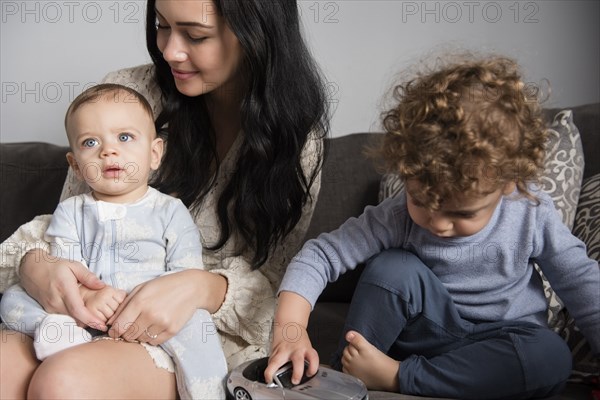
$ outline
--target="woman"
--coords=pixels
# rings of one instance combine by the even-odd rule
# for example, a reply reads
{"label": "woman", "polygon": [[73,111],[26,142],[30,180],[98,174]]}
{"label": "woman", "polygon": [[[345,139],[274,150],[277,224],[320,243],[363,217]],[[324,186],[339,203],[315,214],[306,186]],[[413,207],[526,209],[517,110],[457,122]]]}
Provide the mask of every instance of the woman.
{"label": "woman", "polygon": [[[134,288],[111,321],[110,337],[120,338],[131,324],[142,329],[151,326],[157,340],[141,335],[141,341],[157,344],[174,336],[198,307],[209,311],[216,322],[230,368],[248,359],[266,355],[275,302],[274,292],[291,257],[297,252],[310,221],[320,185],[322,139],[328,128],[324,85],[300,35],[297,4],[293,1],[231,0],[147,1],[147,45],[154,64],[110,73],[106,81],[129,84],[146,96],[158,112],[157,126],[164,128],[168,148],[154,184],[162,191],[176,195],[191,209],[203,239],[205,268],[211,271],[189,270],[162,277]],[[101,340],[59,353],[40,364],[33,356],[31,338],[3,330],[0,352],[2,398],[176,398],[176,389],[171,360],[157,347],[120,340]],[[79,296],[78,283],[97,290],[102,285],[80,265],[63,261],[50,264],[40,247],[47,220],[43,217],[21,227],[8,241],[27,243],[19,254],[5,256],[6,265],[19,269],[22,286],[50,312],[68,313],[88,325],[105,328],[104,324],[88,312]],[[68,177],[62,198],[87,190]]]}

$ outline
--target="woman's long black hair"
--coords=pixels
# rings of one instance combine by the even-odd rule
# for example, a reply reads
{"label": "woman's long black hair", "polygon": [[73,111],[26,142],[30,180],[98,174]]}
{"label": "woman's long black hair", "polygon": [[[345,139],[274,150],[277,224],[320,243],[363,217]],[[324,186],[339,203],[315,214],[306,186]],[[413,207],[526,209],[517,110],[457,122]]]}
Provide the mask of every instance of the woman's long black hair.
{"label": "woman's long black hair", "polygon": [[[242,67],[247,87],[241,103],[241,122],[244,138],[234,174],[219,198],[217,208],[221,231],[220,239],[212,249],[219,249],[224,245],[234,230],[240,233],[253,252],[253,267],[258,268],[266,261],[271,251],[295,226],[301,218],[303,206],[309,198],[309,190],[323,162],[319,159],[318,168],[305,175],[301,163],[301,152],[311,133],[323,136],[328,132],[329,113],[324,81],[301,35],[299,23],[298,7],[295,0],[214,0],[215,7],[239,40],[243,53]],[[166,153],[155,183],[158,189],[166,193],[175,193],[193,212],[198,210],[204,197],[212,187],[216,174],[214,166],[219,166],[215,137],[203,96],[187,97],[177,91],[170,69],[157,46],[155,0],[148,0],[146,36],[148,50],[156,68],[156,77],[163,95],[163,110],[156,120],[158,129],[168,124],[168,142]],[[320,149],[313,157],[321,157]]]}

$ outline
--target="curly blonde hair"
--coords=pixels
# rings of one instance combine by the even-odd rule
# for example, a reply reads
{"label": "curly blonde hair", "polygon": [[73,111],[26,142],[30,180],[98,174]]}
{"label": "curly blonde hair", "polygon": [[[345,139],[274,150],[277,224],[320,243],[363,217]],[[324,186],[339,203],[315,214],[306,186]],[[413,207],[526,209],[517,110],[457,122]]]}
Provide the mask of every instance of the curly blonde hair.
{"label": "curly blonde hair", "polygon": [[385,171],[398,173],[404,181],[413,180],[419,183],[417,193],[410,192],[413,198],[430,209],[438,211],[443,201],[459,194],[465,196],[486,194],[513,182],[521,194],[537,203],[537,199],[528,189],[529,183],[537,181],[542,171],[547,136],[538,99],[528,95],[516,62],[503,56],[489,58],[464,60],[418,76],[404,84],[396,86],[393,91],[397,105],[383,114],[384,137],[380,144],[370,155],[376,156]]}

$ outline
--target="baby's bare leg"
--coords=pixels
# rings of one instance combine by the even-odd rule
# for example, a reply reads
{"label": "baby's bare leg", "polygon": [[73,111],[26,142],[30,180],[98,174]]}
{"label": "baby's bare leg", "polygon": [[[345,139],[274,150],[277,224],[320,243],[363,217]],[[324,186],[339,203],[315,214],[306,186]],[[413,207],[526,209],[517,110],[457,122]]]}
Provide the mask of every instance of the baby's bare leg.
{"label": "baby's bare leg", "polygon": [[379,350],[371,344],[360,334],[354,331],[350,331],[346,334],[347,346],[343,352],[342,360],[343,372],[350,374],[362,380],[369,389],[374,390],[381,390],[395,392],[399,392],[398,374],[400,362],[391,358]]}

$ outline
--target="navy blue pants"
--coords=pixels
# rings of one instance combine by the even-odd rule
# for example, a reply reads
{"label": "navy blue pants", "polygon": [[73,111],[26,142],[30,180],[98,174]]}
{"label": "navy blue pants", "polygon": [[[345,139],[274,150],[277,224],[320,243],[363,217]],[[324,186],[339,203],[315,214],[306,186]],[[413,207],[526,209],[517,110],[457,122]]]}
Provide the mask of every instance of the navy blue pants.
{"label": "navy blue pants", "polygon": [[363,272],[353,297],[338,350],[331,364],[340,369],[342,352],[347,343],[343,337],[348,330],[356,330],[378,349],[401,362],[398,374],[400,393],[424,396],[469,399],[521,399],[551,396],[561,391],[571,371],[572,355],[566,343],[550,329],[532,323],[515,321],[502,321],[490,323],[473,323],[461,318],[448,292],[436,276],[413,254],[393,248],[383,252],[371,260]]}

